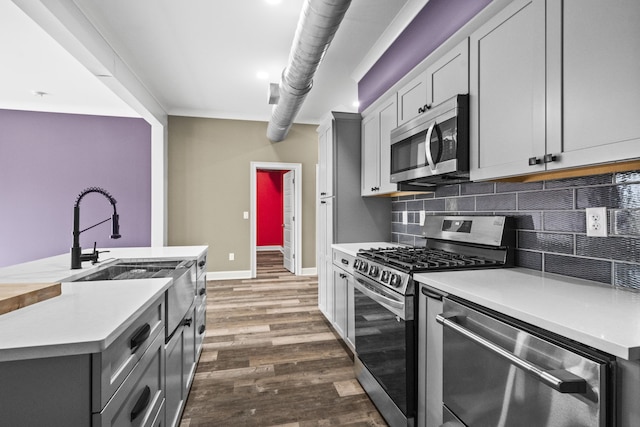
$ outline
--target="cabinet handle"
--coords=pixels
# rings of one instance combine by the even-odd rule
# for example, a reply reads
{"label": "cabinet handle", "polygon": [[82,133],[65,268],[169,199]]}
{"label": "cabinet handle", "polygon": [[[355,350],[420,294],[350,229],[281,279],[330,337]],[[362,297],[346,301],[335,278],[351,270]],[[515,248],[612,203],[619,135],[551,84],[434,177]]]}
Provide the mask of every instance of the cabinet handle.
{"label": "cabinet handle", "polygon": [[557,158],[555,155],[551,154],[546,154],[543,159],[544,163],[548,163],[553,162],[557,160]]}
{"label": "cabinet handle", "polygon": [[535,157],[530,157],[528,161],[528,164],[531,166],[533,166],[541,163],[541,160],[539,158]]}
{"label": "cabinet handle", "polygon": [[430,104],[426,104],[422,107],[418,108],[418,114],[421,114],[425,112],[431,108],[431,106]]}
{"label": "cabinet handle", "polygon": [[205,325],[202,325],[200,326],[198,331],[201,336],[205,331],[206,327],[205,329]]}
{"label": "cabinet handle", "polygon": [[182,321],[182,325],[187,326],[185,327],[190,327],[193,321],[192,317],[187,319],[185,319]]}
{"label": "cabinet handle", "polygon": [[130,421],[134,421],[147,407],[150,401],[151,391],[149,386],[145,386],[141,394],[133,408],[130,414]]}
{"label": "cabinet handle", "polygon": [[198,267],[201,268],[205,266],[206,262],[206,260],[200,260],[202,261],[198,262]]}
{"label": "cabinet handle", "polygon": [[343,258],[344,259],[341,259],[342,264],[347,265],[349,264],[349,261],[348,260]]}
{"label": "cabinet handle", "polygon": [[343,279],[347,278],[347,275],[343,273],[340,273],[339,277]]}
{"label": "cabinet handle", "polygon": [[139,328],[134,334],[130,341],[130,345],[131,353],[135,353],[142,343],[149,337],[151,329],[150,325],[147,323]]}
{"label": "cabinet handle", "polygon": [[321,192],[320,195],[322,196],[326,195],[326,192]]}
{"label": "cabinet handle", "polygon": [[206,294],[206,288],[201,288],[199,291],[199,295],[201,296],[205,294]]}
{"label": "cabinet handle", "polygon": [[322,201],[319,203],[323,204],[326,204],[326,201]]}

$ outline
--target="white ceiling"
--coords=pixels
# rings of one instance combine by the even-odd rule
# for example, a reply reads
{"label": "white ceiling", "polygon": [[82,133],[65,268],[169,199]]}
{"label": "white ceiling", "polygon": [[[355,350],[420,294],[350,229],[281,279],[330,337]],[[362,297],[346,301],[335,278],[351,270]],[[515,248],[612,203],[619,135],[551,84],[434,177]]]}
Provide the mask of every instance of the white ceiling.
{"label": "white ceiling", "polygon": [[[165,0],[72,0],[168,114],[268,121],[272,110],[266,99],[269,82],[278,82],[280,74],[286,65],[303,0],[281,0],[280,4],[272,5],[263,0],[189,0],[185,1]],[[0,68],[0,108],[124,116],[137,116],[135,112],[60,46],[10,0],[0,0],[0,56],[4,65]],[[301,123],[318,123],[321,117],[330,110],[357,111],[352,102],[357,101],[357,81],[406,24],[424,4],[426,0],[353,0],[351,5],[314,79],[314,85],[295,121]],[[257,71],[269,73],[267,81],[256,78]],[[43,91],[50,95],[34,96],[31,91]]]}

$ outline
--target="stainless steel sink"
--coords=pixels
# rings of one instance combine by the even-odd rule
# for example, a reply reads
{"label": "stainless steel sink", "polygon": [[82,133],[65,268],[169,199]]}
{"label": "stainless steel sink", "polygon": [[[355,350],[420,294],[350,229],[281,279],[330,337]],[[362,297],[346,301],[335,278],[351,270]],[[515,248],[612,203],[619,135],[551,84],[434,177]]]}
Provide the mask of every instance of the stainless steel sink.
{"label": "stainless steel sink", "polygon": [[74,282],[112,280],[127,280],[134,279],[157,278],[173,277],[181,267],[184,261],[178,260],[174,261],[154,261],[150,262],[140,261],[126,261],[103,267],[96,271],[83,276],[78,277],[73,280]]}

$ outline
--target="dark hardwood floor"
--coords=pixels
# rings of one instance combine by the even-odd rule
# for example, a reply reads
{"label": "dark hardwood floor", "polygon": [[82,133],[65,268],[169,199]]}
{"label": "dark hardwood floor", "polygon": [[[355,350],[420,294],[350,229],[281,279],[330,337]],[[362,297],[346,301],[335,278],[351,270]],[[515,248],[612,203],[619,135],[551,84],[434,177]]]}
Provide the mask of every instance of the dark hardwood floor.
{"label": "dark hardwood floor", "polygon": [[294,276],[282,267],[282,255],[278,252],[257,252],[257,278],[249,280],[208,281],[207,286],[207,329],[204,345],[193,384],[182,418],[181,427],[208,426],[277,426],[296,427],[319,426],[387,426],[354,377],[352,358],[333,333],[317,307],[317,276]]}

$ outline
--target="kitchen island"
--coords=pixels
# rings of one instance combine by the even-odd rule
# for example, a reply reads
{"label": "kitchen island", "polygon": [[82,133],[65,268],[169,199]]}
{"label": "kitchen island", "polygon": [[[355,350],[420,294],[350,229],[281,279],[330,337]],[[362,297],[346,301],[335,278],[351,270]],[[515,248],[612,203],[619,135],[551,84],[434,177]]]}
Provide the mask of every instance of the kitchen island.
{"label": "kitchen island", "polygon": [[[0,391],[0,411],[3,421],[15,425],[109,425],[126,421],[126,425],[166,425],[173,425],[177,422],[188,393],[199,352],[196,347],[204,335],[204,319],[196,319],[198,307],[203,314],[206,303],[206,292],[202,292],[206,269],[207,246],[132,248],[110,248],[106,259],[95,265],[85,262],[82,269],[70,270],[70,256],[65,254],[0,269],[0,283],[62,282],[62,294],[0,316],[0,373],[4,384]],[[78,282],[72,281],[100,268],[103,264],[130,259],[149,261],[176,259],[201,260],[193,270],[193,282],[198,277],[199,295],[193,283],[193,303],[179,329],[170,336],[165,336],[165,296],[175,283],[172,278]]]}

